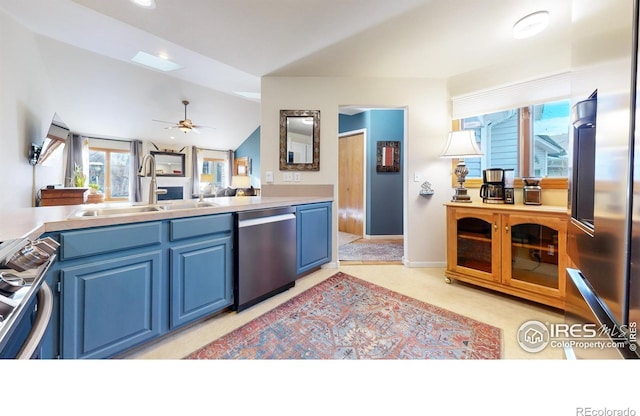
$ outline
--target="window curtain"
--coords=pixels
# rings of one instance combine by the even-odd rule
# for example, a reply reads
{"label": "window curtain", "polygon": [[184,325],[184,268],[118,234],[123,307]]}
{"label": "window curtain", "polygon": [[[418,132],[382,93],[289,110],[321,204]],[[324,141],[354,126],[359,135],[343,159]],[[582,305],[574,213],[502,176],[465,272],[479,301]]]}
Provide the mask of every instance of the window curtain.
{"label": "window curtain", "polygon": [[142,201],[141,182],[141,178],[137,175],[140,168],[141,159],[143,150],[142,149],[142,140],[133,140],[130,144],[131,159],[130,170],[130,176],[133,180],[130,180],[130,193],[131,197],[134,202],[138,202]]}
{"label": "window curtain", "polygon": [[[78,166],[84,174],[85,178],[88,177],[89,165],[89,147],[88,138],[77,134],[70,134],[66,144],[67,150],[66,155],[65,178],[65,187],[75,187],[76,185],[74,180],[75,176],[75,167]],[[83,186],[87,185],[86,180]]]}
{"label": "window curtain", "polygon": [[226,153],[228,153],[228,165],[227,174],[225,180],[226,184],[224,185],[227,187],[231,186],[231,178],[233,177],[234,173],[234,150],[230,150]]}
{"label": "window curtain", "polygon": [[452,97],[452,116],[453,120],[502,111],[559,100],[567,99],[570,95],[570,73],[561,73],[513,84],[506,85]]}
{"label": "window curtain", "polygon": [[192,170],[191,174],[192,178],[192,195],[200,195],[201,192],[200,187],[200,172],[202,172],[202,167],[203,161],[198,156],[200,150],[196,146],[192,146],[191,148]]}

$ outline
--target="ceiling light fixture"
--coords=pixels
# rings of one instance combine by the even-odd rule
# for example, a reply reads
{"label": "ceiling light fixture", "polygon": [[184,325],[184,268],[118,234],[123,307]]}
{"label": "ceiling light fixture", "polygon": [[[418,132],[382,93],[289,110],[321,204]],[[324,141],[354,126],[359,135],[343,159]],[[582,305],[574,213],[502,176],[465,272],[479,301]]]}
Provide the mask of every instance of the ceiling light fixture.
{"label": "ceiling light fixture", "polygon": [[549,25],[549,12],[545,11],[538,11],[522,18],[515,23],[513,27],[513,37],[516,39],[522,39],[531,37],[543,31]]}
{"label": "ceiling light fixture", "polygon": [[131,2],[140,7],[148,9],[155,9],[156,5],[155,0],[131,0]]}

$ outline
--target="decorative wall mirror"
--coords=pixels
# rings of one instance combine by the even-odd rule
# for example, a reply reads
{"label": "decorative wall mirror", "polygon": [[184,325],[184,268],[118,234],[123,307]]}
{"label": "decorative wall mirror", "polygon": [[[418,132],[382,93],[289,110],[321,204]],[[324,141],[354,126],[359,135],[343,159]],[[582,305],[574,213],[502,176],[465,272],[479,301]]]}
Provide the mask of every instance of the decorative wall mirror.
{"label": "decorative wall mirror", "polygon": [[168,176],[185,177],[185,153],[180,153],[155,151],[151,151],[151,155],[153,155],[155,159],[156,169],[156,176]]}
{"label": "decorative wall mirror", "polygon": [[320,161],[320,110],[280,110],[280,170],[296,170],[319,171]]}
{"label": "decorative wall mirror", "polygon": [[252,174],[251,169],[251,160],[247,157],[234,158],[234,175],[241,176],[247,176]]}

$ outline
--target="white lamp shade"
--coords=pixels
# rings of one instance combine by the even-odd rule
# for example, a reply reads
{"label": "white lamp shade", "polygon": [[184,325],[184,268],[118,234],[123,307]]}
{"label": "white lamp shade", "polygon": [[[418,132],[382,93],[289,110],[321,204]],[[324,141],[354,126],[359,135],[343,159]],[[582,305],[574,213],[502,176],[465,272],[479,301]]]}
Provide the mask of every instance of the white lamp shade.
{"label": "white lamp shade", "polygon": [[251,186],[250,177],[248,176],[232,176],[232,179],[231,188],[248,188]]}
{"label": "white lamp shade", "polygon": [[444,158],[462,158],[481,157],[483,154],[477,145],[474,131],[470,130],[463,130],[459,131],[449,132],[448,141],[444,150],[440,156]]}

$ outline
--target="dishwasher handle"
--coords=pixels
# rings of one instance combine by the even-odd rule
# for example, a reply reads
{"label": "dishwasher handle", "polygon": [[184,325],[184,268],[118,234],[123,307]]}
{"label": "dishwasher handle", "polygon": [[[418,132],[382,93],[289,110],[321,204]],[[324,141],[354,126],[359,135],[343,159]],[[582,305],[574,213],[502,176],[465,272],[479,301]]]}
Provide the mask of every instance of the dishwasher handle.
{"label": "dishwasher handle", "polygon": [[238,220],[238,227],[240,228],[254,226],[271,223],[284,221],[291,220],[295,220],[295,215],[291,213],[287,214],[284,214],[267,216],[254,218],[243,220]]}

